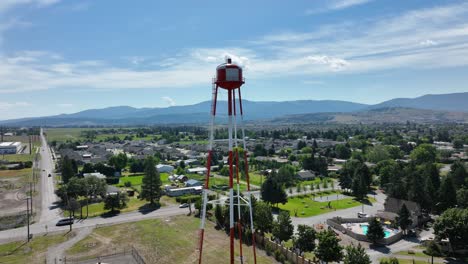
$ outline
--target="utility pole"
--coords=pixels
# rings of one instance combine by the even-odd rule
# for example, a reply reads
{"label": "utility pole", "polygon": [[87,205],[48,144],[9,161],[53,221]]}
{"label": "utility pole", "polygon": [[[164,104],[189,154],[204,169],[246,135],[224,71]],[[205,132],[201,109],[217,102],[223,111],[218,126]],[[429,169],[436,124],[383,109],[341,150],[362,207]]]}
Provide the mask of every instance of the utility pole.
{"label": "utility pole", "polygon": [[28,136],[29,140],[29,148],[30,152],[29,150],[30,153],[28,154],[32,155],[32,146],[31,139],[32,141],[31,136],[31,135]]}
{"label": "utility pole", "polygon": [[26,198],[27,204],[27,241],[29,242],[31,237],[30,234],[30,220],[29,203],[29,197]]}
{"label": "utility pole", "polygon": [[30,183],[30,213],[32,217],[33,213],[33,191],[32,187],[33,185],[31,181]]}

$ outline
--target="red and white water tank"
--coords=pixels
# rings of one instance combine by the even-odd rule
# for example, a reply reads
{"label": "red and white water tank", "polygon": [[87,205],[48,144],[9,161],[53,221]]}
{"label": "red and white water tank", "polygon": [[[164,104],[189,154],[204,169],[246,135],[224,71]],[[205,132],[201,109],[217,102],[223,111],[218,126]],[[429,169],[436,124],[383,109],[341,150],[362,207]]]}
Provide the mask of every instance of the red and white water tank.
{"label": "red and white water tank", "polygon": [[236,89],[240,87],[244,84],[242,69],[241,67],[233,63],[232,62],[231,58],[226,58],[226,62],[218,66],[216,71],[216,78],[215,83],[220,87],[225,89],[230,90]]}

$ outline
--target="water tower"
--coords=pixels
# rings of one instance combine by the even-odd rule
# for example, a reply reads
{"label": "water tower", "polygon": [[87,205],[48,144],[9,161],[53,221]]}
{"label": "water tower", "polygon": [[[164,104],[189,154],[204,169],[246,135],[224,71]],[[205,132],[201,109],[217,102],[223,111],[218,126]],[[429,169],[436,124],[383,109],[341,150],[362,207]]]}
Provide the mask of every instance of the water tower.
{"label": "water tower", "polygon": [[[238,233],[240,262],[244,264],[244,258],[242,248],[242,229],[244,224],[249,225],[252,232],[252,246],[254,263],[256,263],[255,232],[253,222],[253,215],[251,203],[250,184],[248,170],[248,156],[245,139],[245,131],[243,125],[243,112],[241,92],[241,87],[244,83],[242,68],[232,62],[231,58],[226,58],[226,62],[218,66],[216,70],[216,77],[213,82],[210,126],[208,152],[206,165],[207,171],[202,196],[201,221],[199,243],[199,264],[202,264],[202,256],[207,203],[220,204],[224,207],[224,202],[218,201],[208,201],[207,195],[209,187],[210,174],[211,170],[211,160],[213,155],[214,131],[215,119],[217,108],[217,100],[219,88],[226,89],[228,96],[227,106],[228,120],[228,152],[229,174],[229,210],[230,264],[234,263],[235,224],[237,225]],[[245,198],[240,196],[239,173],[239,158],[237,118],[237,112],[239,112],[241,118],[240,122],[241,128],[243,155],[244,165],[244,169],[247,185],[247,190]],[[242,223],[241,218],[241,206],[247,206],[249,210],[250,223]],[[238,96],[238,105],[239,111],[236,110],[236,92]],[[234,195],[234,177],[236,180],[236,195]],[[238,219],[234,219],[236,206]],[[220,263],[225,263],[221,260]]]}

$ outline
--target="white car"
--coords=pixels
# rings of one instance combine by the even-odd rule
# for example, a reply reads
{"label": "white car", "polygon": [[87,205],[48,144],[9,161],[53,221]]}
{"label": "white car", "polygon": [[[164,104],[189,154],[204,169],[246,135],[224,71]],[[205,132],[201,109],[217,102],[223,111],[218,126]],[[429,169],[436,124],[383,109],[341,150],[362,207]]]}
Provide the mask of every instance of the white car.
{"label": "white car", "polygon": [[366,218],[371,216],[367,214],[366,214],[363,212],[358,212],[357,216],[359,217],[357,218]]}
{"label": "white car", "polygon": [[179,208],[185,208],[189,207],[189,204],[188,203],[184,203],[184,204],[179,205]]}

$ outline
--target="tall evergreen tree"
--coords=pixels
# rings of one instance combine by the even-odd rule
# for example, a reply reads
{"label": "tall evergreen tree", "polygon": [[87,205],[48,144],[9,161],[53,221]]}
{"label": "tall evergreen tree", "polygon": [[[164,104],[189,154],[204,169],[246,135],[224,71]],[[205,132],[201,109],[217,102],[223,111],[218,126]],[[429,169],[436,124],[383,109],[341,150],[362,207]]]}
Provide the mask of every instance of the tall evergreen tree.
{"label": "tall evergreen tree", "polygon": [[451,177],[445,177],[445,178],[442,182],[439,193],[439,197],[438,210],[442,212],[449,208],[450,208],[455,206],[457,202],[456,191]]}
{"label": "tall evergreen tree", "polygon": [[326,263],[331,262],[339,262],[343,257],[343,247],[339,244],[339,240],[333,231],[329,230],[324,230],[326,231],[319,232],[317,235],[319,242],[317,247],[314,252],[315,256]]}
{"label": "tall evergreen tree", "polygon": [[451,170],[448,176],[452,178],[452,181],[456,189],[458,189],[462,187],[467,184],[466,180],[468,179],[468,174],[463,163],[459,161],[457,161],[451,166]]}
{"label": "tall evergreen tree", "polygon": [[71,178],[75,176],[75,174],[72,162],[67,155],[62,159],[61,168],[61,174],[62,180],[64,183],[68,183],[68,182]]}
{"label": "tall evergreen tree", "polygon": [[384,238],[385,234],[382,226],[380,222],[375,218],[373,218],[369,223],[367,235],[366,235],[369,240],[374,244],[376,244],[380,239]]}
{"label": "tall evergreen tree", "polygon": [[155,204],[155,202],[159,202],[161,195],[161,186],[162,184],[159,173],[156,168],[156,165],[153,157],[150,156],[145,159],[145,174],[142,180],[141,193],[141,199],[145,199],[150,202],[151,206]]}
{"label": "tall evergreen tree", "polygon": [[397,221],[398,226],[406,233],[407,228],[412,224],[412,220],[410,216],[410,213],[405,204],[403,204],[403,205],[399,211]]}
{"label": "tall evergreen tree", "polygon": [[294,232],[294,227],[291,220],[289,213],[286,211],[281,211],[277,218],[277,219],[273,224],[272,234],[273,236],[281,241],[288,241],[292,236]]}
{"label": "tall evergreen tree", "polygon": [[316,231],[310,226],[304,225],[298,225],[297,229],[298,229],[297,235],[294,239],[294,247],[300,250],[301,254],[303,252],[312,252],[315,248]]}

